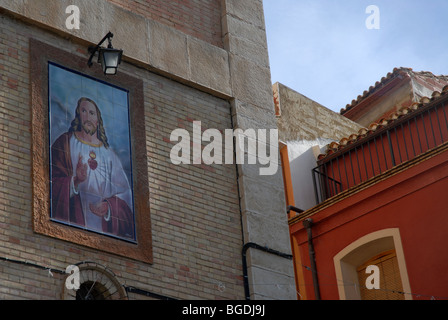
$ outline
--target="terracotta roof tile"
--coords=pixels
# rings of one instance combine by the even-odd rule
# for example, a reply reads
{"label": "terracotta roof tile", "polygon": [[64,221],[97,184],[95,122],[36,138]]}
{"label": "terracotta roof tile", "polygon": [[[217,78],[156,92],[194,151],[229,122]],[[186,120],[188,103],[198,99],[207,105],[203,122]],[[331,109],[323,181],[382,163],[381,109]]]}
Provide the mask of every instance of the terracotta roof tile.
{"label": "terracotta roof tile", "polygon": [[362,95],[360,95],[344,108],[340,109],[340,114],[344,114],[359,104],[363,100],[372,94],[376,91],[383,87],[392,80],[398,78],[415,78],[417,83],[423,84],[432,89],[432,91],[436,90],[448,84],[448,75],[441,75],[437,76],[432,73],[428,71],[424,71],[416,72],[411,68],[399,67],[400,68],[395,68],[379,81],[376,82],[375,85],[364,91]]}
{"label": "terracotta roof tile", "polygon": [[439,91],[433,91],[431,98],[427,97],[422,97],[419,102],[414,102],[410,107],[405,107],[394,113],[390,117],[381,119],[378,122],[372,123],[366,128],[361,128],[358,132],[347,137],[342,138],[339,142],[333,142],[327,145],[327,149],[325,153],[318,156],[318,160],[322,160],[326,157],[343,149],[347,146],[353,143],[370,135],[376,131],[392,123],[396,120],[410,113],[415,111],[433,101],[438,99],[443,96],[448,95],[448,85],[445,85],[440,93]]}

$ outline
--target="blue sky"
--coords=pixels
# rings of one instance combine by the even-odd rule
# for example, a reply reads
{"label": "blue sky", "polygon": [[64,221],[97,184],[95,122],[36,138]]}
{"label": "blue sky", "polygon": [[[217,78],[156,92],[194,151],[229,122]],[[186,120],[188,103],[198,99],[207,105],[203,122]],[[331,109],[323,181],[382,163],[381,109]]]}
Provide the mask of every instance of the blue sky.
{"label": "blue sky", "polygon": [[[396,67],[407,67],[417,71],[430,71],[437,75],[448,75],[448,0],[267,0],[263,0],[272,79],[272,83],[279,82],[337,112]],[[372,13],[365,13],[368,5],[375,5],[379,10],[379,29],[367,29],[366,21]]]}

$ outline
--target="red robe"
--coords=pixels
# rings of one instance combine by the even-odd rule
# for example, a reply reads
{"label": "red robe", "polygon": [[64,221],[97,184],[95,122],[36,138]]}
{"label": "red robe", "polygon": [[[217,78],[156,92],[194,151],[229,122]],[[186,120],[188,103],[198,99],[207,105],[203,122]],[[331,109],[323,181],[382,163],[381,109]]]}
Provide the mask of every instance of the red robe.
{"label": "red robe", "polygon": [[[51,211],[51,217],[56,220],[80,227],[85,227],[85,220],[82,208],[80,195],[74,195],[70,198],[70,191],[72,180],[74,175],[70,152],[70,139],[73,133],[64,133],[55,141],[51,148],[51,202],[52,206]],[[118,197],[114,196],[104,200],[106,200],[109,206],[111,214],[109,221],[103,219],[102,226],[103,232],[120,237],[135,239],[133,214],[127,203]]]}

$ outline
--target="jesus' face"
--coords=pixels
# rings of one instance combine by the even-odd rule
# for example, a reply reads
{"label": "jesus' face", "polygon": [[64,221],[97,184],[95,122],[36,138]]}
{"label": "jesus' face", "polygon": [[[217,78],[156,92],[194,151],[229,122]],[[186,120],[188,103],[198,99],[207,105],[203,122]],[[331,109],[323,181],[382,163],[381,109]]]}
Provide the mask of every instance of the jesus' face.
{"label": "jesus' face", "polygon": [[79,108],[81,124],[84,131],[88,134],[92,135],[97,132],[98,122],[98,117],[95,105],[92,103],[88,101],[84,101],[80,104]]}

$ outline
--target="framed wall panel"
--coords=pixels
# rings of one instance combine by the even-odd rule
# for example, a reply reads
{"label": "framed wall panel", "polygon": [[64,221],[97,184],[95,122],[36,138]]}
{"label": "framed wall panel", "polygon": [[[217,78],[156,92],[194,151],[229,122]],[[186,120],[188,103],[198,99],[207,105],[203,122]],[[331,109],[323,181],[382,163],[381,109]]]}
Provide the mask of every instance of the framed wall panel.
{"label": "framed wall panel", "polygon": [[152,264],[152,249],[145,125],[144,114],[143,81],[119,71],[115,76],[105,76],[96,64],[91,69],[87,65],[87,59],[30,38],[31,75],[33,178],[33,229],[37,233]]}

